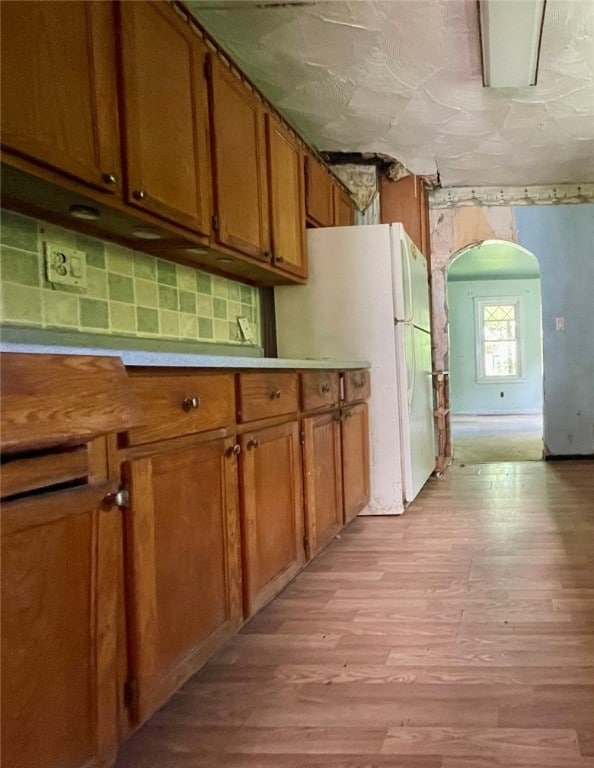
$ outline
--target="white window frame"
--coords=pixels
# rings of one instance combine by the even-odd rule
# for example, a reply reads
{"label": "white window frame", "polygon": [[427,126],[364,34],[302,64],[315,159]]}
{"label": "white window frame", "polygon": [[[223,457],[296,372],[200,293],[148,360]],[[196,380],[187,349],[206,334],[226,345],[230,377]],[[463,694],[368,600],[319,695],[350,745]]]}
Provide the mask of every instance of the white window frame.
{"label": "white window frame", "polygon": [[[521,320],[521,296],[498,296],[496,297],[474,297],[475,311],[475,341],[476,381],[481,384],[502,383],[511,383],[524,381],[523,370],[523,359],[522,348],[523,342]],[[485,374],[484,346],[485,340],[483,334],[484,329],[483,320],[485,306],[500,306],[503,305],[514,305],[515,311],[517,358],[517,375],[503,376],[489,376]]]}

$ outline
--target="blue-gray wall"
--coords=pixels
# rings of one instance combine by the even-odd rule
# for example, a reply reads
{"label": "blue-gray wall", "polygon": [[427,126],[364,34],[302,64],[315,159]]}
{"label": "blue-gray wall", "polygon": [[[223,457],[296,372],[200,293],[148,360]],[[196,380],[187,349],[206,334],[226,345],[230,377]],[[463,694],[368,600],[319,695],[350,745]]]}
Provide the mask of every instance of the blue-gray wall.
{"label": "blue-gray wall", "polygon": [[[540,412],[542,408],[542,378],[540,292],[540,281],[536,279],[512,280],[448,281],[449,330],[450,334],[450,388],[452,413],[472,414],[519,413]],[[522,364],[522,376],[520,380],[489,383],[479,382],[476,361],[476,341],[475,298],[516,297],[520,299],[520,353]]]}
{"label": "blue-gray wall", "polygon": [[[516,207],[514,211],[518,243],[532,252],[538,258],[541,270],[544,376],[544,439],[546,452],[552,455],[594,455],[594,204]],[[556,330],[556,318],[564,318],[565,330]]]}

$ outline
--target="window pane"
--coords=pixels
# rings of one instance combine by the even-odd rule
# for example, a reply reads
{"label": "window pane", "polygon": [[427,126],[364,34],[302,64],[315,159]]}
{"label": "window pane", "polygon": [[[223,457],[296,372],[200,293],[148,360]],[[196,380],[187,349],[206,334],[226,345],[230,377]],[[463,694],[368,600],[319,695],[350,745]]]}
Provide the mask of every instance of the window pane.
{"label": "window pane", "polygon": [[486,305],[484,308],[484,321],[511,320],[515,320],[515,305]]}
{"label": "window pane", "polygon": [[515,339],[516,335],[516,326],[514,320],[510,320],[506,321],[489,321],[484,323],[484,340],[501,340],[505,339],[510,340]]}
{"label": "window pane", "polygon": [[517,376],[517,341],[486,341],[484,345],[484,368],[486,377]]}

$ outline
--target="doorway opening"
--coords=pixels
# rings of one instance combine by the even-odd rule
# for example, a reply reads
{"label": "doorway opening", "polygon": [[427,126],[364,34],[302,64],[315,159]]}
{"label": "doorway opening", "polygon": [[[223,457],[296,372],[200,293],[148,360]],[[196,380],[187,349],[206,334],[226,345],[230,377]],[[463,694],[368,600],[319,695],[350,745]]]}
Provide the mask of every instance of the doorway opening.
{"label": "doorway opening", "polygon": [[447,269],[447,299],[448,303],[450,412],[453,459],[458,464],[470,464],[515,461],[537,461],[543,459],[543,382],[540,266],[535,255],[514,243],[498,240],[488,240],[465,248],[454,256]]}

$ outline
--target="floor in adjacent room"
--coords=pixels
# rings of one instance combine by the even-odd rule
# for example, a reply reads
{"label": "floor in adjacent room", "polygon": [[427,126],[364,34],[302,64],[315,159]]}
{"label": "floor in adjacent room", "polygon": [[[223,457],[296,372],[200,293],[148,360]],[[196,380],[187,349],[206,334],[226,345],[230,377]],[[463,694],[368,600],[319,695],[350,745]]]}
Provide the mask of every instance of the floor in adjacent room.
{"label": "floor in adjacent room", "polygon": [[450,468],[442,478],[431,478],[417,500],[402,517],[360,517],[232,640],[122,748],[116,768],[520,768],[592,768],[594,764],[594,466],[592,462],[508,463]]}
{"label": "floor in adjacent room", "polygon": [[453,453],[457,464],[466,464],[517,461],[537,461],[543,458],[543,422],[541,413],[535,414],[491,415],[453,415],[451,419]]}

